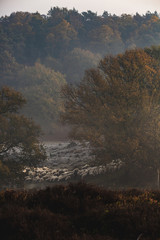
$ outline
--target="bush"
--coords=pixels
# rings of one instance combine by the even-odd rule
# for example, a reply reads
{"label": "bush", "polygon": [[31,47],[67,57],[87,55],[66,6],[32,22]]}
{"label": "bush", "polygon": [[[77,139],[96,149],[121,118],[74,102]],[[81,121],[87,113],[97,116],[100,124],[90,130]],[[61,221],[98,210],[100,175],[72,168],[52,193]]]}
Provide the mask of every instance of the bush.
{"label": "bush", "polygon": [[129,240],[136,239],[142,234],[141,239],[144,240],[155,239],[155,240],[160,238],[160,201],[160,191],[144,191],[133,189],[122,191],[112,191],[106,190],[90,185],[83,183],[79,183],[77,184],[71,184],[64,186],[62,185],[37,191],[16,191],[10,190],[0,193],[0,230],[2,239],[23,240],[35,239],[38,240],[49,240],[53,239],[58,240],[113,240]]}

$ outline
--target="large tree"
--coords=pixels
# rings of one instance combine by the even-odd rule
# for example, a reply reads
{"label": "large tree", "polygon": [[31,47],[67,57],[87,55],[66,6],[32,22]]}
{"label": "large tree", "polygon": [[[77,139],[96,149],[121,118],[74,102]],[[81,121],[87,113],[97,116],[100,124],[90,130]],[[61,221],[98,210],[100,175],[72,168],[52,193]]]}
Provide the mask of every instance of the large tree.
{"label": "large tree", "polygon": [[61,116],[64,122],[72,125],[72,130],[71,135],[73,138],[88,141],[96,150],[98,158],[104,161],[110,161],[119,158],[126,162],[139,164],[147,167],[152,165],[156,168],[160,166],[159,160],[160,146],[160,74],[159,65],[157,61],[149,56],[142,50],[132,50],[116,56],[108,56],[101,60],[98,67],[87,71],[84,78],[78,86],[67,85],[63,90],[65,113]]}
{"label": "large tree", "polygon": [[39,141],[40,133],[40,128],[31,120],[20,114],[19,115],[19,111],[24,104],[25,104],[25,100],[22,95],[18,92],[10,88],[6,87],[2,87],[0,90],[0,160],[5,163],[9,157],[15,152],[17,153],[16,158],[27,165],[33,165],[41,160],[45,159],[45,152]]}

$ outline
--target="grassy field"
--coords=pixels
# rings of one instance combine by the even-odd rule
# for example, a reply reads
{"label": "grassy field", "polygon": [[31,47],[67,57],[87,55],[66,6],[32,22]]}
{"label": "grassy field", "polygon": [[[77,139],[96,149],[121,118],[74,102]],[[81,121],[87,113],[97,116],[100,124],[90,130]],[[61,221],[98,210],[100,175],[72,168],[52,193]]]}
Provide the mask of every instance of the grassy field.
{"label": "grassy field", "polygon": [[43,190],[19,191],[9,190],[0,192],[0,229],[1,239],[6,240],[61,240],[115,240],[119,239],[128,240],[137,240],[138,238],[142,240],[156,240],[160,239],[160,191],[145,191],[133,189],[122,191],[115,191],[105,190],[89,184],[82,183],[55,186],[51,188],[47,188]]}

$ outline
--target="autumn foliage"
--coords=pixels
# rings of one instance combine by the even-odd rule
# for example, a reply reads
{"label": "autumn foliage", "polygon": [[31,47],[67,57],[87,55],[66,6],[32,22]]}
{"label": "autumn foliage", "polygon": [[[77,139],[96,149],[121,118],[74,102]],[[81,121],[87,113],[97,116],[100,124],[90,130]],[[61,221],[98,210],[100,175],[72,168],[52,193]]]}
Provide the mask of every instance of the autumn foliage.
{"label": "autumn foliage", "polygon": [[34,119],[42,128],[47,135],[54,135],[59,126],[58,116],[63,111],[59,94],[61,86],[66,82],[76,84],[83,78],[85,69],[96,66],[99,60],[105,55],[122,53],[127,49],[131,49],[147,47],[160,44],[160,20],[157,12],[152,13],[148,11],[146,14],[141,15],[137,13],[135,15],[123,14],[120,16],[113,15],[106,11],[100,15],[89,10],[81,13],[74,9],[52,7],[45,16],[39,13],[19,12],[15,12],[8,16],[0,17],[0,87],[6,85],[14,88],[22,93],[28,102],[23,110],[26,115]]}
{"label": "autumn foliage", "polygon": [[87,71],[84,78],[78,86],[68,85],[63,88],[63,92],[65,108],[65,112],[62,116],[63,122],[72,125],[71,137],[90,142],[91,146],[96,149],[97,159],[108,162],[119,158],[129,165],[137,164],[144,167],[158,168],[159,164],[160,140],[160,112],[159,108],[160,92],[160,76],[159,63],[154,59],[142,50],[137,50],[131,50],[116,56],[107,56],[101,60],[98,67]]}

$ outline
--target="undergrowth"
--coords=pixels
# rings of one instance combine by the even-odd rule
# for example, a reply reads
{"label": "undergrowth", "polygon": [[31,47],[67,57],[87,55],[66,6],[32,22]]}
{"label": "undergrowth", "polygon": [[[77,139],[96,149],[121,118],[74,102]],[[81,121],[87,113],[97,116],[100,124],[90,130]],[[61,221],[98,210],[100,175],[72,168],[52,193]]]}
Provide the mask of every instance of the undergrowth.
{"label": "undergrowth", "polygon": [[19,191],[9,190],[0,192],[0,229],[1,239],[6,240],[83,240],[116,240],[120,239],[127,240],[136,240],[141,235],[140,240],[156,240],[160,239],[160,191],[145,191],[133,189],[122,191],[117,191],[105,190],[89,184],[82,183],[54,186],[43,190]]}

